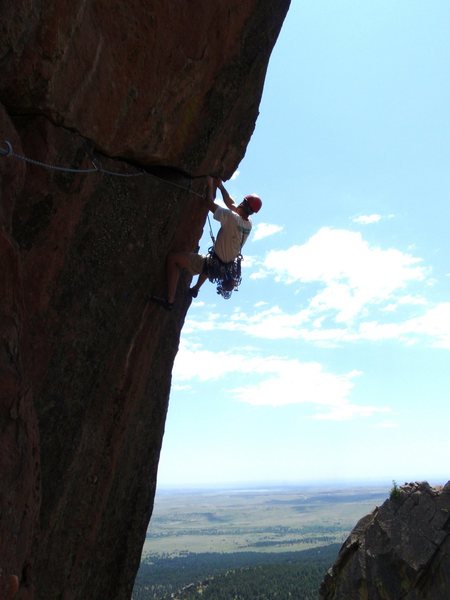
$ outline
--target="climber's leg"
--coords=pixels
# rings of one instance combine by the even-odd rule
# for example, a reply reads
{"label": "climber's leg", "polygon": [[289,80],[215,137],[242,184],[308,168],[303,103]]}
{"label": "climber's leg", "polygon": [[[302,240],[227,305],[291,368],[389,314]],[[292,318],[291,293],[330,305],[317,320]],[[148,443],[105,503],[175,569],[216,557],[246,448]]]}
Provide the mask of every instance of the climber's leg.
{"label": "climber's leg", "polygon": [[196,284],[189,289],[190,293],[193,298],[196,298],[198,294],[200,287],[203,285],[207,278],[207,276],[205,273],[201,273],[198,278]]}
{"label": "climber's leg", "polygon": [[181,268],[189,269],[189,253],[180,252],[178,253],[172,253],[168,255],[166,264],[167,278],[167,300],[169,304],[173,304],[175,300],[175,296]]}

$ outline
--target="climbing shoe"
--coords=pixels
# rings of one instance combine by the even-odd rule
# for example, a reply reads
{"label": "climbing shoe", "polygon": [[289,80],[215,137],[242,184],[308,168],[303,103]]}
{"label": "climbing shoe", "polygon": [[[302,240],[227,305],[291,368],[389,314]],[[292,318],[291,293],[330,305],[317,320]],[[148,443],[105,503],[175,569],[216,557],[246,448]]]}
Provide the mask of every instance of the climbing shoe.
{"label": "climbing shoe", "polygon": [[164,309],[169,311],[173,309],[174,303],[170,303],[165,299],[157,296],[151,295],[150,295],[148,299],[152,301],[163,307]]}

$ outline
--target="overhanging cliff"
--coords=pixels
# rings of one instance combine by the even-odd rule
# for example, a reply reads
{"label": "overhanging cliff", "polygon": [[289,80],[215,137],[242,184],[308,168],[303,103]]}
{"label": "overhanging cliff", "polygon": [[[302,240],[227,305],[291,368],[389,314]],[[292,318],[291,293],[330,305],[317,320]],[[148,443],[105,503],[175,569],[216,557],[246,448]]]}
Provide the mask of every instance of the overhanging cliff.
{"label": "overhanging cliff", "polygon": [[[59,3],[18,0],[0,6],[0,151],[0,262],[1,268],[0,335],[0,596],[13,573],[20,577],[19,599],[129,599],[151,511],[169,393],[171,372],[189,299],[182,284],[172,314],[146,302],[147,292],[165,288],[164,261],[169,250],[195,249],[207,214],[200,196],[186,191],[203,192],[205,173],[228,178],[242,159],[255,125],[269,57],[289,5],[289,0],[231,0],[223,1],[65,0]],[[142,167],[159,177],[141,173],[135,177],[61,171],[29,163],[6,153],[8,140],[16,155],[25,155],[54,166],[90,169],[92,155],[105,170],[137,174]]]}

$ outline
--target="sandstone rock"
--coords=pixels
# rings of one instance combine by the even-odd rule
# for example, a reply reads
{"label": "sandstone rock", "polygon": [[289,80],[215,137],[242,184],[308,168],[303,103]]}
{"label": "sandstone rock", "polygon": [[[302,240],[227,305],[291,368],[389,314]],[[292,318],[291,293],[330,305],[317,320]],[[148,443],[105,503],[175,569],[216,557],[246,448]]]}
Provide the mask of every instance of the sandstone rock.
{"label": "sandstone rock", "polygon": [[256,119],[268,59],[286,11],[289,0],[232,0],[216,3],[209,0],[181,1],[106,0],[45,2],[17,0],[0,8],[2,27],[0,54],[3,58],[0,92],[4,104],[14,113],[40,112],[59,125],[76,131],[90,139],[107,154],[135,159],[140,162],[170,165],[191,172],[214,172],[225,177],[231,175],[244,153]]}
{"label": "sandstone rock", "polygon": [[[39,438],[36,413],[32,403],[31,383],[24,366],[23,329],[24,313],[23,272],[19,252],[11,234],[11,225],[15,194],[21,192],[24,183],[25,169],[23,164],[12,170],[4,161],[0,161],[0,176],[4,186],[1,191],[0,214],[0,279],[1,283],[0,300],[0,598],[11,598],[12,582],[16,573],[26,573],[31,554],[40,505]],[[20,151],[20,142],[14,127],[7,115],[0,106],[0,127]]]}
{"label": "sandstone rock", "polygon": [[[15,152],[54,165],[88,168],[93,154],[105,170],[140,173],[130,178],[56,171],[0,155],[0,255],[2,292],[0,302],[0,586],[20,577],[19,599],[122,600],[130,596],[152,507],[170,387],[171,371],[189,299],[186,293],[187,279],[181,282],[175,310],[169,314],[146,301],[148,292],[162,292],[165,285],[164,262],[169,250],[195,249],[205,221],[204,179],[189,176],[213,173],[227,179],[243,157],[256,120],[268,60],[290,0],[246,0],[173,2],[134,0],[63,0],[59,3],[17,0],[0,4],[0,150],[10,141]],[[140,172],[142,166],[158,177]]]}
{"label": "sandstone rock", "polygon": [[450,481],[442,489],[433,489],[426,483],[409,483],[397,489],[385,503],[371,514],[361,519],[341,548],[337,561],[326,577],[321,588],[321,597],[326,600],[448,600],[450,591]]}

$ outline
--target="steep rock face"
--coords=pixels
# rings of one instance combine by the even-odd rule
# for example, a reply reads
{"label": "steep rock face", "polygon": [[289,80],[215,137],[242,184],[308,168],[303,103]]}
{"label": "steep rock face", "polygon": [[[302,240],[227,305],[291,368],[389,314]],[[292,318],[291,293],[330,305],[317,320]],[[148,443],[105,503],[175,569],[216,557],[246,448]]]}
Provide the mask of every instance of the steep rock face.
{"label": "steep rock face", "polygon": [[177,166],[190,172],[214,172],[225,177],[233,171],[242,157],[254,126],[268,58],[288,5],[288,0],[229,0],[217,2],[176,0],[172,1],[114,0],[39,2],[17,0],[1,8],[2,28],[0,51],[2,70],[1,93],[3,102],[13,114],[40,112],[59,125],[76,130],[108,155],[132,158],[141,162]]}
{"label": "steep rock face", "polygon": [[[242,158],[256,121],[269,56],[289,5],[289,0],[174,1],[68,0],[56,3],[19,0],[0,5],[0,278],[0,599],[13,573],[20,578],[19,599],[129,599],[152,506],[169,393],[171,371],[188,302],[185,279],[180,282],[176,308],[171,314],[145,300],[149,291],[163,292],[165,286],[164,261],[169,250],[195,250],[205,220],[203,175],[211,172],[227,179]],[[91,169],[91,156],[105,170],[138,175],[130,177],[53,170],[6,155],[9,141],[15,155],[25,155],[50,164]]]}
{"label": "steep rock face", "polygon": [[360,520],[342,547],[336,563],[327,575],[321,587],[321,597],[326,600],[448,600],[450,591],[450,481],[441,489],[433,489],[426,483],[407,484],[395,490],[390,499],[372,513]]}

